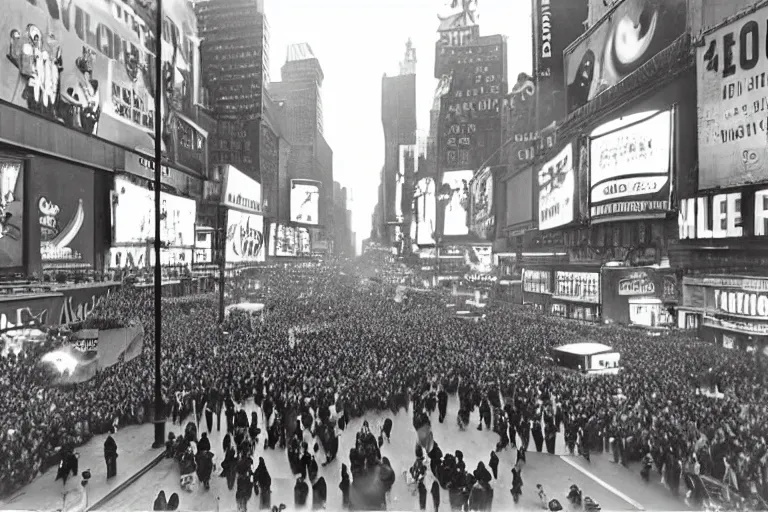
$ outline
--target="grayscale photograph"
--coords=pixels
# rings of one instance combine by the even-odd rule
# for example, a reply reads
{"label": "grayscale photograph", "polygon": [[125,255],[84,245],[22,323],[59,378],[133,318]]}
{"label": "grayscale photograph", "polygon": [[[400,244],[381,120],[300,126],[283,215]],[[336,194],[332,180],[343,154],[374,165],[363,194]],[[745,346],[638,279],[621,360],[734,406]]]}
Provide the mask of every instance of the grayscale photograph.
{"label": "grayscale photograph", "polygon": [[0,0],[0,173],[0,512],[290,512],[294,511],[513,512],[768,512],[768,0]]}

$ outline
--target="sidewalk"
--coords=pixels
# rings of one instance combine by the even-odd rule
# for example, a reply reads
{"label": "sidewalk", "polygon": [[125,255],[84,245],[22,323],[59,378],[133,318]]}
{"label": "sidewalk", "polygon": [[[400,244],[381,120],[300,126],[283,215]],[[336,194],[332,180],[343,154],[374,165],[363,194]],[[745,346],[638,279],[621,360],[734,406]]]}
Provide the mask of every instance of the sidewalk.
{"label": "sidewalk", "polygon": [[[117,476],[107,482],[106,477],[106,465],[103,454],[103,446],[107,434],[96,436],[75,451],[79,453],[78,476],[70,477],[64,486],[61,481],[55,481],[58,467],[54,465],[26,486],[16,492],[5,500],[0,501],[0,510],[41,510],[50,511],[63,508],[64,494],[79,487],[82,479],[80,474],[88,468],[92,475],[87,487],[89,506],[97,503],[114,490],[130,480],[158,457],[162,453],[162,449],[151,449],[154,438],[154,423],[145,423],[141,425],[134,425],[122,428],[113,436],[118,446]],[[175,431],[179,428],[166,421],[166,432]]]}

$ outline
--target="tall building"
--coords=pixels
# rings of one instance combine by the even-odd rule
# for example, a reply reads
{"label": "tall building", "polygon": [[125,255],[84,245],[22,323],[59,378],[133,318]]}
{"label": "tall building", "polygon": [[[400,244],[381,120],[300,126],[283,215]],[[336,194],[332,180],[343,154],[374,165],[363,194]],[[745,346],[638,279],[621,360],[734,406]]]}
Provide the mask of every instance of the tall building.
{"label": "tall building", "polygon": [[[307,42],[288,46],[286,61],[281,69],[281,81],[269,83],[269,96],[280,109],[285,119],[285,137],[290,146],[287,165],[287,178],[289,185],[285,190],[279,189],[280,203],[290,204],[288,221],[308,226],[313,252],[323,252],[333,250],[334,219],[333,197],[333,152],[323,135],[323,115],[321,91],[324,75],[319,61]],[[313,211],[315,216],[310,222],[307,213],[298,210],[307,201],[314,202]],[[299,202],[297,194],[315,194],[311,200],[309,195]]]}
{"label": "tall building", "polygon": [[382,181],[382,197],[381,220],[384,224],[381,228],[388,244],[399,244],[401,236],[410,234],[410,229],[403,229],[405,213],[403,206],[408,210],[411,200],[404,196],[412,192],[406,184],[413,179],[415,168],[410,168],[410,176],[406,171],[404,165],[408,158],[400,158],[405,154],[409,155],[412,162],[416,157],[416,77],[415,72],[416,52],[410,40],[407,40],[404,60],[400,63],[400,75],[389,77],[385,75],[382,79],[382,121],[385,143],[385,157]]}
{"label": "tall building", "polygon": [[218,128],[211,141],[210,164],[232,164],[253,179],[260,181],[259,158],[260,119],[263,112],[263,89],[268,80],[269,58],[269,29],[264,10],[263,0],[208,0],[196,2],[195,7],[201,40],[202,79]]}

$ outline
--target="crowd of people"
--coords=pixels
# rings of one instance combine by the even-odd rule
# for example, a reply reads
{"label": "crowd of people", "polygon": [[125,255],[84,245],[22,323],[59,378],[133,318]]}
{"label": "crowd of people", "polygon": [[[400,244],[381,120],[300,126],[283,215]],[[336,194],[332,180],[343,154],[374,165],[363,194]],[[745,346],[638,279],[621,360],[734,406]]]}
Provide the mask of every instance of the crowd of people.
{"label": "crowd of people", "polygon": [[[472,323],[454,320],[440,293],[414,293],[399,301],[392,300],[400,269],[395,262],[368,257],[346,264],[330,262],[313,266],[269,268],[258,275],[268,292],[263,321],[253,322],[244,315],[233,314],[219,327],[215,297],[204,295],[163,301],[162,372],[166,415],[182,418],[192,411],[222,411],[229,422],[227,399],[237,404],[253,396],[276,417],[266,435],[268,446],[288,449],[294,468],[308,450],[294,441],[307,411],[316,411],[321,419],[330,407],[348,420],[372,411],[394,411],[413,403],[415,410],[442,406],[444,395],[458,393],[460,401],[459,426],[467,429],[468,411],[480,409],[481,426],[499,433],[499,448],[533,437],[535,449],[551,451],[562,424],[567,446],[586,455],[595,450],[609,450],[617,462],[650,461],[673,493],[684,493],[685,472],[705,474],[726,482],[743,496],[768,496],[768,392],[763,356],[725,349],[672,332],[656,337],[621,327],[578,324],[505,304],[489,304],[484,322]],[[146,337],[142,356],[107,369],[89,381],[65,388],[50,386],[50,371],[38,362],[47,345],[28,348],[25,354],[0,360],[0,383],[13,392],[0,394],[0,492],[5,494],[27,483],[65,451],[114,426],[147,421],[153,404],[153,302],[151,293],[126,287],[97,306],[93,316],[127,322],[137,316],[144,324]],[[547,356],[551,347],[580,340],[606,343],[622,353],[622,373],[588,378],[556,370]],[[430,461],[446,483],[469,474],[458,470],[457,456],[449,454]],[[701,392],[702,384],[716,383],[724,395],[716,399]],[[290,329],[301,328],[294,343],[287,343]],[[353,480],[361,461],[349,460]],[[332,444],[332,429],[329,425],[324,441]]]}

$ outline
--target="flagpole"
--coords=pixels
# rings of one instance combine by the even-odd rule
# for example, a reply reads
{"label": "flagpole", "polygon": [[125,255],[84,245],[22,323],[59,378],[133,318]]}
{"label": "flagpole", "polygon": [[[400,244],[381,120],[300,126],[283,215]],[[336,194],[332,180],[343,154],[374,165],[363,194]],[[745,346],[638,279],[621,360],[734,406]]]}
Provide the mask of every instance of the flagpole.
{"label": "flagpole", "polygon": [[155,412],[155,430],[153,448],[159,448],[165,445],[165,409],[162,397],[161,363],[162,317],[161,305],[162,295],[161,240],[161,180],[162,158],[162,90],[163,77],[162,72],[162,35],[163,15],[162,0],[156,0],[155,38],[155,80],[154,103],[154,161],[155,165],[154,174],[154,217],[155,229],[154,252],[155,257],[154,274],[154,305],[155,313],[154,317],[155,361],[155,386],[154,390]]}

